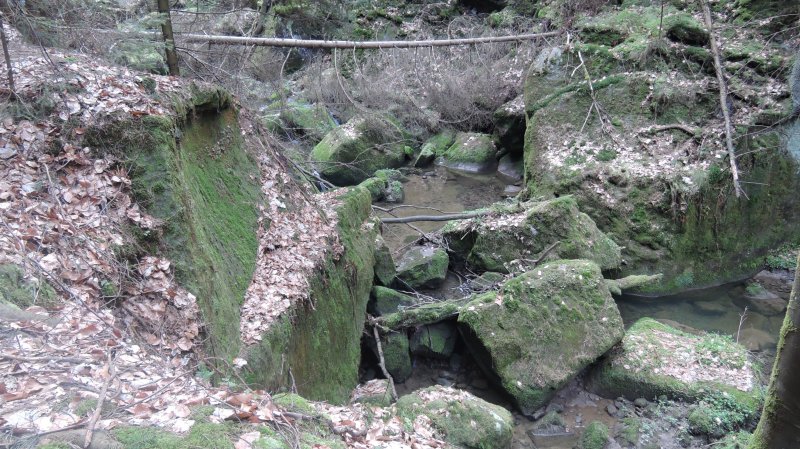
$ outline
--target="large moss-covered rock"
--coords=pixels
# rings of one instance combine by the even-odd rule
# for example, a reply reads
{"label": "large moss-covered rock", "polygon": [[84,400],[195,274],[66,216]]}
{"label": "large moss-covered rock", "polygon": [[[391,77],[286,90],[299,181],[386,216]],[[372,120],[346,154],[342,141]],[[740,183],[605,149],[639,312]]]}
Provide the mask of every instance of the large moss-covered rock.
{"label": "large moss-covered rock", "polygon": [[[761,126],[742,126],[737,129],[737,162],[741,173],[746,173],[748,201],[734,197],[724,144],[712,144],[709,124],[717,121],[718,93],[708,87],[715,79],[697,68],[689,70],[682,53],[694,48],[675,44],[653,53],[638,30],[658,30],[658,15],[651,8],[644,10],[626,8],[590,19],[593,26],[617,26],[613,14],[621,14],[636,25],[628,38],[612,49],[602,42],[581,48],[593,79],[591,90],[586,82],[570,78],[567,68],[575,65],[575,53],[550,51],[532,66],[525,86],[525,105],[528,118],[525,147],[526,194],[538,197],[573,195],[580,209],[623,248],[621,275],[664,273],[662,280],[643,289],[660,293],[740,279],[756,272],[768,250],[800,234],[800,223],[790,218],[800,212],[798,162],[787,148],[786,130],[776,129],[763,133],[752,133]],[[586,115],[593,102],[591,91],[605,113],[602,124],[596,113]],[[652,126],[687,124],[684,130],[666,129],[654,133]],[[620,66],[621,60],[648,70],[631,71]],[[779,97],[757,100],[765,105],[780,101]],[[650,56],[637,65],[636,53]],[[743,87],[747,80],[737,80]]]}
{"label": "large moss-covered rock", "polygon": [[442,159],[442,163],[447,167],[463,171],[478,173],[488,172],[492,170],[496,167],[497,163],[496,157],[497,149],[491,135],[478,133],[469,133],[461,132],[456,135],[454,142],[444,153]]}
{"label": "large moss-covered rock", "polygon": [[208,337],[207,343],[210,354],[222,360],[229,360],[237,355],[240,345],[240,308],[255,268],[257,252],[258,208],[262,200],[259,166],[254,156],[247,151],[244,138],[240,128],[238,111],[233,107],[231,96],[222,89],[202,84],[196,84],[172,97],[174,116],[145,116],[138,120],[122,121],[86,130],[86,144],[96,150],[114,153],[124,160],[131,178],[131,189],[136,202],[162,223],[157,232],[135,231],[133,236],[139,249],[150,254],[165,254],[174,267],[177,280],[197,297]]}
{"label": "large moss-covered rock", "polygon": [[567,196],[547,201],[523,203],[507,212],[500,211],[495,215],[450,223],[442,231],[450,249],[466,259],[473,266],[482,270],[508,272],[512,261],[522,259],[534,259],[538,254],[557,242],[557,246],[548,254],[553,258],[594,260],[602,269],[615,269],[621,264],[620,248],[607,236],[599,230],[591,218],[579,211],[574,198]]}
{"label": "large moss-covered rock", "polygon": [[415,246],[408,250],[401,258],[397,265],[397,278],[399,283],[403,286],[412,288],[429,287],[435,287],[441,284],[445,280],[449,264],[449,257],[444,249],[428,245],[424,246]]}
{"label": "large moss-covered rock", "polygon": [[621,339],[623,334],[622,319],[596,263],[583,260],[562,260],[548,263],[507,281],[498,291],[480,295],[462,309],[459,319],[466,341],[479,364],[513,399],[518,408],[525,414],[530,414],[547,402],[557,390],[566,384],[584,368],[597,359]]}
{"label": "large moss-covered rock", "polygon": [[372,290],[372,300],[369,312],[376,316],[381,316],[390,314],[402,309],[416,304],[416,300],[412,297],[392,289],[380,286],[374,286]]}
{"label": "large moss-covered rock", "polygon": [[397,125],[391,121],[375,117],[356,117],[327,134],[314,148],[310,156],[318,167],[321,174],[328,180],[337,185],[354,185],[368,178],[376,171],[380,169],[399,167],[405,159],[404,144],[404,131]]}
{"label": "large moss-covered rock", "polygon": [[442,433],[446,441],[458,447],[473,449],[506,449],[510,447],[512,438],[514,421],[511,413],[501,407],[491,404],[464,391],[447,387],[433,386],[401,397],[396,404],[398,415],[411,425],[419,414],[426,416],[432,421],[435,428]]}
{"label": "large moss-covered rock", "polygon": [[285,126],[300,134],[306,135],[315,139],[322,139],[325,135],[336,127],[336,123],[324,105],[318,104],[310,104],[299,101],[290,101],[283,105],[279,104],[280,110],[280,118],[283,122]]}
{"label": "large moss-covered rock", "polygon": [[601,422],[595,421],[588,425],[581,436],[579,449],[603,449],[608,446],[609,438],[609,430],[607,426]]}
{"label": "large moss-covered rock", "polygon": [[725,336],[713,334],[688,334],[647,317],[636,322],[627,332],[623,340],[591,375],[589,385],[590,389],[601,395],[611,398],[622,396],[632,400],[639,398],[656,398],[662,395],[675,399],[696,402],[704,401],[714,403],[717,408],[732,408],[741,413],[743,420],[753,416],[758,412],[761,402],[758,383],[746,349]]}
{"label": "large moss-covered rock", "polygon": [[344,403],[358,382],[358,368],[361,357],[361,336],[374,275],[374,245],[377,227],[367,222],[371,212],[370,194],[365,188],[355,187],[343,191],[337,198],[340,204],[335,210],[338,218],[337,230],[343,251],[338,255],[331,251],[319,268],[309,279],[309,301],[295,305],[270,326],[258,344],[248,349],[246,357],[248,364],[246,368],[248,380],[273,391],[290,387],[296,383],[292,379],[304,379],[296,384],[299,393],[308,399]]}

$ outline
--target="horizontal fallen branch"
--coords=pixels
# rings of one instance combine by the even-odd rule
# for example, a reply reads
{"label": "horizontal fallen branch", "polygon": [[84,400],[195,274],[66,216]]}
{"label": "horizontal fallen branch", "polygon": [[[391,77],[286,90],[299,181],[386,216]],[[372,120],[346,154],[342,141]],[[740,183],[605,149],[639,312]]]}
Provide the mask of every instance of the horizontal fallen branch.
{"label": "horizontal fallen branch", "polygon": [[484,216],[489,214],[488,210],[487,211],[472,212],[456,214],[438,215],[422,215],[403,217],[393,217],[381,218],[381,222],[384,224],[411,223],[411,222],[430,221],[436,222],[445,221],[464,220]]}
{"label": "horizontal fallen branch", "polygon": [[654,126],[644,131],[649,133],[654,134],[661,132],[672,130],[677,130],[682,131],[687,134],[691,136],[697,136],[701,130],[697,127],[681,124],[670,124],[668,125],[658,126]]}
{"label": "horizontal fallen branch", "polygon": [[286,38],[260,38],[233,36],[190,34],[176,34],[178,41],[192,43],[203,43],[223,45],[242,45],[257,46],[315,48],[344,49],[378,49],[438,47],[522,41],[548,37],[553,37],[559,35],[561,31],[536,33],[490,37],[452,39],[430,40],[388,41],[356,41],[334,40],[310,40]]}

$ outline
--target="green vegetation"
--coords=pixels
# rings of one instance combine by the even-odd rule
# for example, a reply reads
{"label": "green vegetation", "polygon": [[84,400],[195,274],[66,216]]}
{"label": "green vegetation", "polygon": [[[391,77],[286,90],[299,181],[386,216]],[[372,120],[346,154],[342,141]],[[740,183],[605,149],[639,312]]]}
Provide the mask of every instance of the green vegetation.
{"label": "green vegetation", "polygon": [[47,282],[36,279],[26,279],[23,271],[18,266],[7,264],[0,264],[0,303],[6,302],[21,309],[36,305],[46,308],[52,307],[58,304],[56,292]]}
{"label": "green vegetation", "polygon": [[579,449],[604,449],[609,441],[609,430],[607,426],[601,422],[595,421],[588,425],[581,436]]}

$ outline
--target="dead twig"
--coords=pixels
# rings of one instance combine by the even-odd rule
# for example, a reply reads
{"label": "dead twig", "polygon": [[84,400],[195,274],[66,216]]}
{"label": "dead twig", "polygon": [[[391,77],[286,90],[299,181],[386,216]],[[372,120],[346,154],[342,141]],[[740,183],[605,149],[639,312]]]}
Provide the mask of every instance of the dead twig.
{"label": "dead twig", "polygon": [[654,134],[666,131],[673,130],[677,130],[682,131],[690,136],[695,137],[700,133],[700,128],[689,125],[679,124],[667,124],[669,125],[655,126],[643,130],[648,133]]}
{"label": "dead twig", "polygon": [[108,371],[108,377],[103,385],[97,400],[97,405],[89,421],[83,446],[84,448],[88,448],[91,444],[94,432],[97,422],[101,416],[103,404],[105,400],[108,389],[115,377],[115,371],[114,358],[109,350],[108,359],[106,366]]}
{"label": "dead twig", "polygon": [[384,375],[387,379],[389,383],[390,390],[392,398],[392,402],[396,402],[398,398],[396,390],[394,384],[393,378],[386,368],[384,355],[381,342],[380,337],[377,326],[373,326],[373,336],[376,342],[379,358],[379,365]]}

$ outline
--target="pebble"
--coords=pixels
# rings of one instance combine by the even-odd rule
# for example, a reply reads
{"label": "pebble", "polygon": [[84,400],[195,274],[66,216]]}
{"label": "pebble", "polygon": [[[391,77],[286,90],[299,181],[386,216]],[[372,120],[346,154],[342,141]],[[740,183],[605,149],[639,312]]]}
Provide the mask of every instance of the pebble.
{"label": "pebble", "polygon": [[3,146],[5,147],[0,147],[0,158],[5,159],[9,159],[17,154],[17,152],[15,149],[7,147]]}
{"label": "pebble", "polygon": [[615,417],[619,410],[614,404],[609,404],[606,408],[607,413],[611,416],[614,417]]}
{"label": "pebble", "polygon": [[555,411],[557,413],[561,413],[565,410],[564,409],[563,405],[556,403],[551,403],[546,407],[545,412],[548,413]]}
{"label": "pebble", "polygon": [[642,408],[647,407],[649,403],[646,399],[642,398],[638,398],[634,401],[634,405],[637,407]]}

